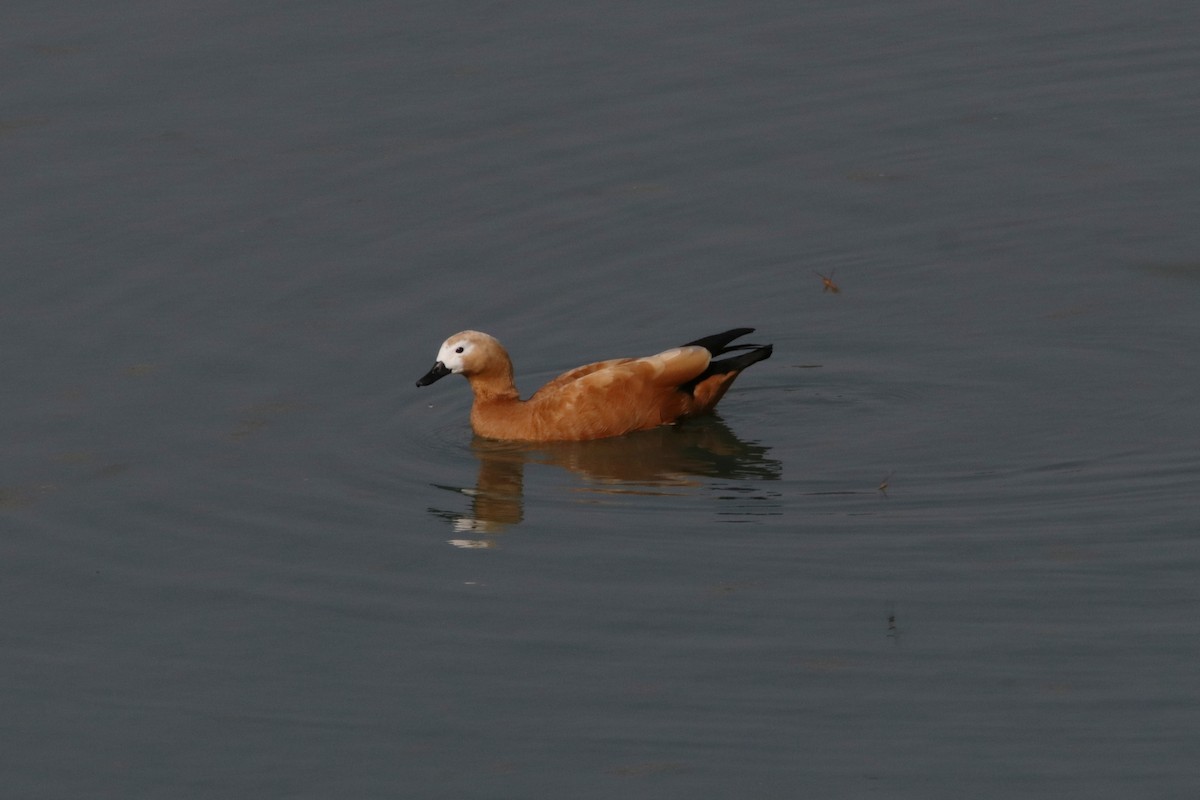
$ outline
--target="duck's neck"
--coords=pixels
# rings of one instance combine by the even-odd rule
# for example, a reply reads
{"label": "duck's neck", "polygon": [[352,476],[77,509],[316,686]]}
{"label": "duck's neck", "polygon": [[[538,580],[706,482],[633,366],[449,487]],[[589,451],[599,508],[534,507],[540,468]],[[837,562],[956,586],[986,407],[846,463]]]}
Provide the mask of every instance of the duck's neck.
{"label": "duck's neck", "polygon": [[476,403],[488,404],[493,403],[507,403],[519,401],[519,393],[514,383],[510,364],[502,364],[494,368],[482,373],[473,374],[468,377]]}
{"label": "duck's neck", "polygon": [[478,380],[472,380],[471,384],[474,396],[475,402],[483,404],[515,402],[519,401],[519,393],[513,384]]}

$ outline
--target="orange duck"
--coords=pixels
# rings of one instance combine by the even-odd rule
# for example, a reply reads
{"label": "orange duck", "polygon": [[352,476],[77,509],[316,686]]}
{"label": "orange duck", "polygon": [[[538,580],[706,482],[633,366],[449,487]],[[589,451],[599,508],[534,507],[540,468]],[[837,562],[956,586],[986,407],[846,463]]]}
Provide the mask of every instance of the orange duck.
{"label": "orange duck", "polygon": [[[492,335],[470,330],[457,333],[442,343],[434,367],[416,383],[424,387],[449,374],[460,373],[469,380],[474,396],[470,421],[476,434],[491,439],[535,441],[581,441],[621,435],[666,424],[712,411],[743,369],[772,355],[772,345],[730,344],[733,340],[752,332],[754,328],[737,328],[650,356],[602,361],[575,368],[553,379],[526,400],[521,400],[513,379],[512,361],[504,348]],[[739,355],[715,361],[713,357],[740,350]]]}

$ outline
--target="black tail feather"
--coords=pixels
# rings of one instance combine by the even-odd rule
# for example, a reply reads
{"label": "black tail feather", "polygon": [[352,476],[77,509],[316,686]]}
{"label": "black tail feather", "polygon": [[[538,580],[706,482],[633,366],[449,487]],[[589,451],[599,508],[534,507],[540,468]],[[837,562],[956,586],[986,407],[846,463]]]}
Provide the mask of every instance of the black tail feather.
{"label": "black tail feather", "polygon": [[737,350],[746,350],[761,347],[761,345],[749,344],[729,345],[733,340],[750,333],[754,331],[754,328],[735,328],[725,332],[704,337],[688,343],[682,346],[700,346],[705,348],[714,356]]}
{"label": "black tail feather", "polygon": [[705,372],[706,376],[744,370],[751,365],[770,357],[773,352],[773,344],[765,345],[752,345],[753,349],[738,356],[711,362]]}
{"label": "black tail feather", "polygon": [[753,364],[766,359],[772,355],[774,345],[745,344],[729,345],[732,340],[752,332],[754,328],[739,328],[696,340],[688,344],[705,347],[714,356],[737,351],[745,351],[739,355],[724,359],[711,361],[705,371],[679,388],[683,391],[692,392],[695,386],[714,375],[741,371]]}

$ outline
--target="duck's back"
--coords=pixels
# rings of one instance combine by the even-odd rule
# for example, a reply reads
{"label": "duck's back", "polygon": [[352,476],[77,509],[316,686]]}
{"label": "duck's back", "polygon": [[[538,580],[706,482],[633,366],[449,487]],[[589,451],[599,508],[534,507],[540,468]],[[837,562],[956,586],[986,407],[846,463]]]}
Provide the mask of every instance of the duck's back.
{"label": "duck's back", "polygon": [[674,421],[688,410],[689,396],[678,388],[704,371],[710,360],[709,352],[700,347],[682,347],[639,359],[618,359],[581,366],[559,376],[541,388],[526,401],[492,407],[484,406],[474,408],[472,420],[478,434],[495,438],[550,440],[581,440],[607,437],[650,428]]}

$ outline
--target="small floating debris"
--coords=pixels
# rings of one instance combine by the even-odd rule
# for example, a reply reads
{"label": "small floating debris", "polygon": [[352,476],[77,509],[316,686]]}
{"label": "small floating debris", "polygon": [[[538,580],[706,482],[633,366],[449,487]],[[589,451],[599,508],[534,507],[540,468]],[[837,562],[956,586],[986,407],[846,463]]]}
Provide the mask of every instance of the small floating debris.
{"label": "small floating debris", "polygon": [[828,292],[836,294],[840,292],[840,288],[833,280],[834,270],[831,270],[830,274],[827,276],[819,272],[815,272],[821,279],[823,283],[823,292]]}

